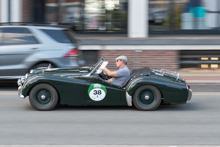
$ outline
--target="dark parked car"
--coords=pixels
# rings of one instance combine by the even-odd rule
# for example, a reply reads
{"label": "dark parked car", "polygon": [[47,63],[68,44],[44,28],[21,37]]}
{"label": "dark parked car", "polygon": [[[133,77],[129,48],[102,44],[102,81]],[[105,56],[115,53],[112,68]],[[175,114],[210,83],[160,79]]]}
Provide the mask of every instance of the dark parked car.
{"label": "dark parked car", "polygon": [[109,78],[102,71],[108,62],[102,58],[92,67],[59,69],[57,68],[36,69],[27,74],[23,78],[18,80],[18,93],[20,97],[24,98],[28,96],[31,104],[36,110],[51,110],[59,103],[63,105],[84,106],[96,105],[109,106],[114,105],[123,106],[132,106],[132,103],[138,110],[156,110],[161,103],[170,104],[178,104],[185,103],[191,99],[192,95],[192,91],[183,79],[179,77],[178,73],[174,74],[169,71],[163,70],[162,71],[152,70],[149,68],[137,69],[132,72],[130,78],[120,86],[106,82],[105,80]]}

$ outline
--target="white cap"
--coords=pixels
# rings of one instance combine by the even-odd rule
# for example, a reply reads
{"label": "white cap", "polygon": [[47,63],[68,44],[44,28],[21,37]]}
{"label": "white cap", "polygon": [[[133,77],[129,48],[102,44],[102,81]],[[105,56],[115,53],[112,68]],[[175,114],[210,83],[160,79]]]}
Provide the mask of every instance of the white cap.
{"label": "white cap", "polygon": [[125,64],[126,62],[127,64],[127,57],[122,55],[120,56],[119,56],[114,60],[123,60]]}

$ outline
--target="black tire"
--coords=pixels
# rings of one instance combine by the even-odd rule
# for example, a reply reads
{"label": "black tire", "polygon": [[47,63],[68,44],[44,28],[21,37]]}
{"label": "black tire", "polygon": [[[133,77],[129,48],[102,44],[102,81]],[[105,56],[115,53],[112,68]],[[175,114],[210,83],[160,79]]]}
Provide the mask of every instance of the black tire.
{"label": "black tire", "polygon": [[46,68],[50,65],[48,64],[51,64],[51,68],[55,68],[56,66],[50,63],[40,63],[38,64],[33,67],[33,69],[42,68]]}
{"label": "black tire", "polygon": [[133,102],[136,108],[140,110],[149,111],[157,109],[158,107],[161,103],[161,95],[160,91],[156,87],[149,85],[145,85],[140,87],[135,91],[135,92],[133,96]]}
{"label": "black tire", "polygon": [[39,110],[44,111],[53,109],[57,104],[58,102],[58,94],[55,88],[50,85],[46,84],[38,84],[31,89],[29,97],[30,104],[33,105],[31,106],[37,110]]}

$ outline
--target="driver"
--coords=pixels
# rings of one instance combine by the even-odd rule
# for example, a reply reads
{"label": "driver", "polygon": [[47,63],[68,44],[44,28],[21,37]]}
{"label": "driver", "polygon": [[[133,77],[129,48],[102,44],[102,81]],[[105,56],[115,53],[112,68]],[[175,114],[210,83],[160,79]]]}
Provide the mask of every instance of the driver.
{"label": "driver", "polygon": [[114,60],[116,60],[116,64],[117,68],[120,68],[116,71],[111,71],[105,67],[103,70],[106,74],[107,75],[113,78],[110,79],[106,81],[116,85],[122,85],[130,76],[130,72],[127,66],[127,57],[123,55],[120,56],[119,56]]}

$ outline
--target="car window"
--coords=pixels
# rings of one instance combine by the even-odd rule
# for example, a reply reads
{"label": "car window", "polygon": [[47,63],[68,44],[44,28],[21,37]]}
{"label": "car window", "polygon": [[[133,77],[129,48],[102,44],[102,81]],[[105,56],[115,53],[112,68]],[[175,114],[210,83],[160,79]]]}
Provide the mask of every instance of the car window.
{"label": "car window", "polygon": [[55,40],[60,43],[73,43],[73,41],[71,39],[64,30],[53,30],[45,29],[41,29],[41,30]]}
{"label": "car window", "polygon": [[75,44],[78,44],[79,40],[74,32],[70,29],[64,31],[69,35],[69,36]]}
{"label": "car window", "polygon": [[28,44],[37,44],[38,42],[33,35],[28,29],[24,28],[4,28],[2,32],[2,38],[1,36],[2,40],[1,38],[2,45],[11,45]]}

